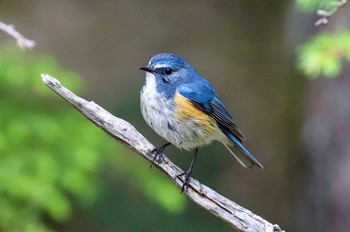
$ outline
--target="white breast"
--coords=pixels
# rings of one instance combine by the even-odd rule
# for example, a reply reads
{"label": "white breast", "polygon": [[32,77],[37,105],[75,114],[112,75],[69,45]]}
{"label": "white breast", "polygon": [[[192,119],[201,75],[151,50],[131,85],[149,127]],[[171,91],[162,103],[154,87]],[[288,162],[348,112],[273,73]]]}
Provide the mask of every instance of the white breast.
{"label": "white breast", "polygon": [[140,93],[140,104],[143,117],[150,127],[163,138],[180,148],[189,149],[206,145],[219,138],[223,138],[223,135],[220,130],[213,134],[207,134],[202,126],[194,119],[189,119],[185,121],[179,121],[174,110],[175,104],[173,101],[167,99],[163,93],[157,93],[156,89],[157,85],[155,76],[150,73],[146,73],[146,81]]}
{"label": "white breast", "polygon": [[167,100],[163,93],[157,93],[156,88],[156,80],[154,75],[150,73],[146,73],[146,81],[141,91],[140,101],[141,111],[143,116],[145,120],[149,125],[154,130],[161,136],[167,140],[172,143],[176,143],[172,137],[169,133],[169,127],[173,124],[175,120],[175,116],[173,110],[173,105],[171,101]]}

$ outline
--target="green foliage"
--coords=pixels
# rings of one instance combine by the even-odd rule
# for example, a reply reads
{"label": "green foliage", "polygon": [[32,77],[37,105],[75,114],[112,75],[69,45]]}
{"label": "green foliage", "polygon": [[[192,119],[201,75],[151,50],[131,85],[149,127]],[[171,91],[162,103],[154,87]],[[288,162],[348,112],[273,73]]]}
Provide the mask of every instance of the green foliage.
{"label": "green foliage", "polygon": [[161,176],[150,172],[148,166],[137,157],[131,158],[125,154],[120,154],[121,150],[112,139],[66,104],[61,99],[42,83],[40,75],[43,71],[55,76],[59,76],[60,82],[76,93],[80,91],[83,84],[81,79],[76,73],[61,68],[51,56],[42,54],[20,52],[12,46],[8,47],[0,47],[0,191],[0,231],[12,231],[39,232],[51,231],[45,223],[44,217],[59,222],[67,220],[72,212],[72,200],[84,205],[92,202],[101,190],[101,184],[98,178],[99,171],[108,164],[121,174],[132,178],[131,182],[136,184],[148,197],[156,202],[166,210],[172,213],[179,213],[185,207],[185,198],[179,194],[179,190]]}
{"label": "green foliage", "polygon": [[[342,61],[345,59],[350,62],[350,31],[347,29],[341,29],[337,32],[333,33],[322,32],[314,36],[298,50],[298,67],[308,78],[315,78],[322,76],[332,78],[336,77],[340,72],[342,68]],[[336,5],[337,1],[329,0],[298,0],[296,1],[298,9],[305,11],[310,11],[323,10],[335,13],[340,6]]]}
{"label": "green foliage", "polygon": [[308,42],[301,47],[299,51],[299,59],[298,66],[308,77],[315,78],[321,75],[332,78],[337,76],[341,70],[343,57],[348,61],[350,61],[350,31],[346,30],[336,33],[321,33],[315,36]]}
{"label": "green foliage", "polygon": [[41,82],[40,73],[44,70],[53,74],[59,74],[61,81],[71,89],[77,91],[82,82],[76,73],[61,69],[52,57],[44,55],[24,53],[8,47],[2,47],[0,55],[0,191],[0,231],[49,231],[44,225],[42,217],[46,215],[54,220],[59,221],[67,219],[71,212],[71,198],[75,197],[83,203],[91,202],[96,196],[99,184],[96,180],[96,171],[106,157],[102,154],[110,153],[112,146],[106,141],[104,133],[87,121],[81,120],[81,116],[66,105]]}
{"label": "green foliage", "polygon": [[315,10],[316,9],[320,9],[329,10],[333,8],[334,6],[333,2],[336,0],[296,0],[297,6],[300,10],[311,11]]}

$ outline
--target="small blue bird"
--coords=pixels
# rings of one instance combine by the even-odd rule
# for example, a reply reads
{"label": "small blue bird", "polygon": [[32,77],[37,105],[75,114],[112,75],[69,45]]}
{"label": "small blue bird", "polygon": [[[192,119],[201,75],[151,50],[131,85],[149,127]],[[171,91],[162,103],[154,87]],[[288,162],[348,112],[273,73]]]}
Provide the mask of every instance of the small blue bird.
{"label": "small blue bird", "polygon": [[[180,56],[169,53],[161,53],[152,57],[147,66],[138,68],[146,72],[145,82],[140,93],[140,103],[142,115],[147,123],[155,132],[169,142],[153,150],[154,156],[153,164],[155,160],[159,162],[165,148],[171,144],[186,150],[195,149],[194,155],[188,170],[177,177],[184,176],[182,191],[188,188],[193,167],[198,151],[199,147],[210,144],[214,140],[220,141],[240,163],[245,167],[251,167],[254,165],[260,168],[264,168],[257,160],[241,143],[245,138],[234,122],[233,119],[219,98],[211,84],[204,78],[198,74],[196,70]],[[236,147],[235,152],[231,148]]]}

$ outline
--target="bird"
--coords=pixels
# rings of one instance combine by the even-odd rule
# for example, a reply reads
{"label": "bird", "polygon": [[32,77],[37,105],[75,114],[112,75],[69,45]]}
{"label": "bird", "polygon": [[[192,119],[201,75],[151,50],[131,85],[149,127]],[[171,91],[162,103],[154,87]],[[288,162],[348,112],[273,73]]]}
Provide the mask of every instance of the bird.
{"label": "bird", "polygon": [[155,148],[150,152],[154,155],[151,167],[155,161],[160,162],[162,159],[164,149],[172,144],[181,149],[188,150],[194,149],[194,154],[189,167],[186,171],[175,177],[181,179],[183,176],[183,183],[181,191],[187,190],[190,185],[190,179],[199,148],[209,144],[214,141],[220,141],[238,161],[242,166],[247,167],[258,166],[256,167],[263,168],[260,162],[243,146],[243,142],[246,138],[237,126],[227,109],[219,98],[212,84],[197,72],[196,69],[180,56],[172,53],[159,53],[151,58],[147,66],[138,67],[145,72],[145,81],[140,92],[140,104],[141,112],[145,121],[156,133],[167,141],[164,145]]}

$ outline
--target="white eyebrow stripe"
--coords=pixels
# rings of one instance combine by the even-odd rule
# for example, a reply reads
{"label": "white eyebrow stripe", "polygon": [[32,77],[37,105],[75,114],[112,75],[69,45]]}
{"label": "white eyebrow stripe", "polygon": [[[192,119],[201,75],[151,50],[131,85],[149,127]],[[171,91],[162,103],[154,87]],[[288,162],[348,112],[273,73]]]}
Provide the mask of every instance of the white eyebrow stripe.
{"label": "white eyebrow stripe", "polygon": [[161,68],[168,68],[169,66],[170,65],[162,64],[156,64],[154,67],[154,69]]}

